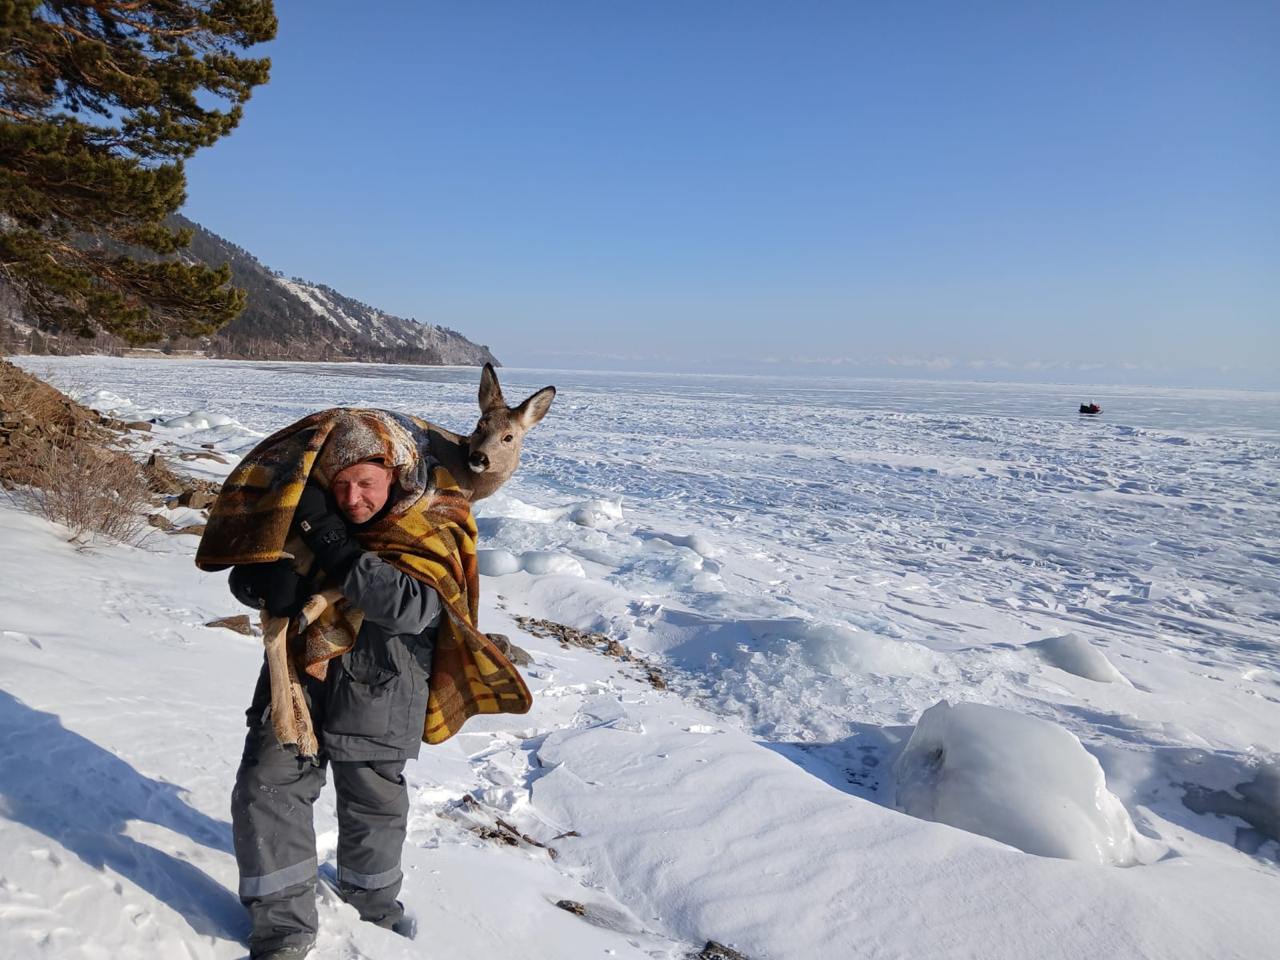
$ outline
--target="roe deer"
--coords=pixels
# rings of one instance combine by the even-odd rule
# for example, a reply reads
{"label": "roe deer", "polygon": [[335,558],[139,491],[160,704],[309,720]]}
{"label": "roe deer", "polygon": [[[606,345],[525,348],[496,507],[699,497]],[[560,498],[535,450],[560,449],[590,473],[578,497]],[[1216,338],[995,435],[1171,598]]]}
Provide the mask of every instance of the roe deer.
{"label": "roe deer", "polygon": [[478,398],[481,415],[471,435],[463,436],[432,423],[429,435],[430,452],[449,472],[472,502],[493,494],[514,472],[519,463],[523,439],[529,430],[545,416],[556,394],[555,386],[548,386],[534,393],[516,407],[508,407],[492,364],[486,363],[482,370]]}

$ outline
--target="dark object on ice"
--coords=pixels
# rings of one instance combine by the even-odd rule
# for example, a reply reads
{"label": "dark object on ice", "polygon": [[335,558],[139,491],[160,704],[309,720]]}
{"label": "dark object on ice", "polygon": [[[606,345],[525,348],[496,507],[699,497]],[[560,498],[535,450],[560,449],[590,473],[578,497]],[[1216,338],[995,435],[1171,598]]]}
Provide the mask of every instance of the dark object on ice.
{"label": "dark object on ice", "polygon": [[1083,414],[1092,415],[1100,414],[1102,410],[1101,406],[1093,402],[1085,404],[1081,404],[1079,408],[1079,413]]}
{"label": "dark object on ice", "polygon": [[586,913],[586,908],[582,903],[566,899],[557,902],[555,906],[579,916],[584,916]]}
{"label": "dark object on ice", "polygon": [[746,956],[737,951],[718,942],[709,940],[700,953],[691,956],[691,960],[749,960]]}

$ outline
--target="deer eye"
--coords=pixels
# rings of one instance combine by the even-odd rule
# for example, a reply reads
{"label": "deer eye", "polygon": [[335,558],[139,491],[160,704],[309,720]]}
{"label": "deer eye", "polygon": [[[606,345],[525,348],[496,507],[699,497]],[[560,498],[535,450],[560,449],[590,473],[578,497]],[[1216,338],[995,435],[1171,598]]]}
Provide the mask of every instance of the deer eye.
{"label": "deer eye", "polygon": [[512,442],[514,438],[512,434],[508,434],[503,437],[503,443],[508,443]]}

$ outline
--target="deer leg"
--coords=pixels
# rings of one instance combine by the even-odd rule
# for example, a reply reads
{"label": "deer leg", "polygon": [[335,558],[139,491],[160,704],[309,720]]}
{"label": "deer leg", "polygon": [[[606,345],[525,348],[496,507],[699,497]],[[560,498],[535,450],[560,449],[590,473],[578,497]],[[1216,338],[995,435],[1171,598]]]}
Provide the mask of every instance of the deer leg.
{"label": "deer leg", "polygon": [[310,597],[294,620],[296,630],[299,634],[320,618],[326,610],[334,606],[342,597],[341,591],[336,588],[329,588]]}
{"label": "deer leg", "polygon": [[[318,744],[298,672],[288,652],[287,641],[290,621],[283,617],[273,617],[263,610],[262,621],[271,692],[273,730],[280,745],[295,745],[300,756],[313,758],[318,752]],[[311,596],[295,620],[296,631],[301,633],[342,597],[341,592],[334,587]]]}
{"label": "deer leg", "polygon": [[287,650],[288,618],[270,616],[264,610],[262,618],[271,694],[271,711],[273,731],[280,745],[295,745],[301,757],[314,757],[319,750],[300,680]]}
{"label": "deer leg", "polygon": [[280,744],[296,744],[298,739],[291,693],[291,673],[287,649],[287,633],[289,622],[287,618],[270,616],[264,609],[262,613],[262,623],[271,694],[271,713],[273,729]]}
{"label": "deer leg", "polygon": [[296,668],[292,658],[287,658],[287,663],[290,699],[290,705],[297,737],[293,742],[296,744],[298,755],[304,758],[314,758],[318,752],[318,744],[311,720],[310,712]]}

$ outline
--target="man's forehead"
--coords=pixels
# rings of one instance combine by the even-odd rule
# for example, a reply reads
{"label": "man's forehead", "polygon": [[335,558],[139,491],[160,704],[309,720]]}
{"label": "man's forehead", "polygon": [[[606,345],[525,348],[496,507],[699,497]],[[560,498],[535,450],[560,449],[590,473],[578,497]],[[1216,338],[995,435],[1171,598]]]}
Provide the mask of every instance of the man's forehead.
{"label": "man's forehead", "polygon": [[351,482],[364,479],[383,478],[389,479],[392,473],[390,468],[381,463],[365,461],[357,463],[345,468],[337,473],[334,478],[334,482],[346,481]]}

